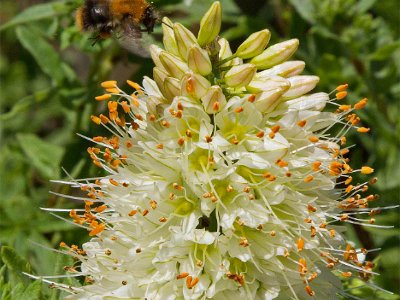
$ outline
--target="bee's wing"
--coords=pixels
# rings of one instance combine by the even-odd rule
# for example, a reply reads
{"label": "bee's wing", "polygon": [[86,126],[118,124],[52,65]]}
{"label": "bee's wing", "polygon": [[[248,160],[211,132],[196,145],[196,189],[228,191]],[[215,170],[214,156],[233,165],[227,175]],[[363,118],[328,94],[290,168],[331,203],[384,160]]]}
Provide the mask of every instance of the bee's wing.
{"label": "bee's wing", "polygon": [[149,47],[154,41],[153,37],[147,33],[142,33],[140,27],[136,25],[131,22],[126,22],[121,26],[122,31],[122,35],[118,39],[119,43],[126,49],[130,52],[142,57],[150,57]]}

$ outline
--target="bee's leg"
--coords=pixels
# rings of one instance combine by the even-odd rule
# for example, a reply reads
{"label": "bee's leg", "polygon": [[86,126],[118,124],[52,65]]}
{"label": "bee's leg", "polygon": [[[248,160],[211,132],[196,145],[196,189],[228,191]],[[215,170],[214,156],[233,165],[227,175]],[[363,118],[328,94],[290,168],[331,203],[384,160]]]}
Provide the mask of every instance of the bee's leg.
{"label": "bee's leg", "polygon": [[93,40],[93,43],[90,45],[93,46],[102,39],[100,35],[101,34],[97,34],[89,38],[89,40]]}

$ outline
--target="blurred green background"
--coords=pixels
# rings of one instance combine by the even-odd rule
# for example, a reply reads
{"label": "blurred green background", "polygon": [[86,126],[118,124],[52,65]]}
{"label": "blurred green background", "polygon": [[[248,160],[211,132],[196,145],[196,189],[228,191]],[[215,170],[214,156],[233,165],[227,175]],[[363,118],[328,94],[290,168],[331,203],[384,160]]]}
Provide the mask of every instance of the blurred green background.
{"label": "blurred green background", "polygon": [[[111,39],[92,47],[88,35],[81,34],[74,25],[74,12],[82,0],[41,1],[37,0],[0,0],[0,31],[1,37],[0,70],[1,123],[0,138],[0,291],[1,299],[58,299],[64,295],[40,282],[33,282],[20,272],[24,271],[40,275],[64,274],[63,266],[71,263],[69,259],[41,247],[57,248],[60,241],[79,245],[88,239],[87,233],[62,220],[40,210],[40,207],[65,208],[78,207],[79,204],[50,193],[70,193],[67,187],[51,183],[51,179],[82,178],[103,175],[91,165],[86,149],[90,144],[75,134],[95,136],[105,133],[90,122],[90,115],[99,113],[104,109],[103,104],[92,100],[101,93],[99,82],[109,79],[118,80],[121,84],[127,79],[140,82],[142,75],[152,75],[152,62],[128,53]],[[379,180],[371,192],[380,194],[380,200],[372,204],[379,206],[398,205],[400,196],[400,19],[400,0],[221,0],[223,7],[223,26],[221,35],[231,41],[234,49],[249,33],[265,28],[272,32],[271,43],[291,38],[300,38],[300,47],[295,58],[306,61],[306,72],[320,76],[321,82],[316,89],[327,92],[346,81],[350,86],[347,101],[353,104],[363,97],[369,97],[369,105],[360,113],[364,126],[373,128],[369,134],[350,134],[349,143],[358,145],[352,151],[351,160],[354,168],[367,164],[375,168]],[[393,209],[376,216],[378,224],[395,226],[394,230],[349,226],[348,237],[359,247],[383,249],[378,253],[371,253],[368,258],[374,261],[381,276],[374,278],[374,283],[394,293],[393,295],[364,288],[351,289],[351,294],[360,299],[400,299],[400,260],[399,209]],[[207,0],[197,1],[159,0],[153,3],[162,13],[197,32],[199,19],[213,1]],[[161,31],[158,25],[153,36],[159,40]],[[347,287],[353,288],[362,283],[353,280]]]}

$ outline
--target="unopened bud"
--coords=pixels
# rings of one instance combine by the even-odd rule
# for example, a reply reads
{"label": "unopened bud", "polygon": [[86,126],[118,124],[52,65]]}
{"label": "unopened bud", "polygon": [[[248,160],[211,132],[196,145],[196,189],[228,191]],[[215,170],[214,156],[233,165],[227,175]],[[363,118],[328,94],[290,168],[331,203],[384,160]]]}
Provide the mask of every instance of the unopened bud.
{"label": "unopened bud", "polygon": [[293,39],[273,45],[265,50],[259,55],[253,58],[250,62],[257,66],[257,68],[262,69],[266,69],[283,62],[287,59],[294,54],[298,47],[299,43],[298,39]]}
{"label": "unopened bud", "polygon": [[211,85],[209,81],[200,75],[198,74],[187,74],[182,78],[181,83],[181,95],[188,96],[195,98],[197,100],[204,96]]}
{"label": "unopened bud", "polygon": [[164,71],[167,72],[160,60],[160,57],[159,59],[161,52],[165,51],[163,49],[156,45],[152,44],[149,49],[150,50],[150,54],[153,61],[155,65],[155,66]]}
{"label": "unopened bud", "polygon": [[290,89],[282,96],[286,99],[284,100],[296,98],[305,94],[314,89],[316,85],[319,81],[319,77],[317,76],[302,75],[300,76],[294,76],[287,79],[290,81]]}
{"label": "unopened bud", "polygon": [[181,24],[177,23],[175,23],[173,29],[174,27],[174,32],[177,45],[179,53],[181,58],[186,61],[187,59],[188,51],[189,49],[192,45],[197,43],[196,38],[191,31],[190,31],[185,27]]}
{"label": "unopened bud", "polygon": [[211,62],[207,53],[208,52],[203,49],[201,49],[196,43],[189,48],[187,61],[188,63],[189,68],[195,72],[205,76],[211,73],[212,69],[212,67]]}
{"label": "unopened bud", "polygon": [[275,108],[280,102],[280,98],[284,91],[285,90],[279,89],[281,88],[277,88],[274,90],[267,91],[257,94],[254,102],[256,106],[257,110],[263,113],[267,113],[272,112]]}
{"label": "unopened bud", "polygon": [[168,78],[169,74],[163,71],[164,70],[157,67],[154,67],[153,70],[153,76],[154,80],[156,83],[161,92],[164,93],[164,82],[166,78],[167,76]]}
{"label": "unopened bud", "polygon": [[264,50],[268,43],[271,35],[270,31],[268,29],[264,29],[264,30],[259,31],[252,34],[239,46],[236,52],[236,56],[237,56],[243,59],[247,59],[255,56],[258,55]]}
{"label": "unopened bud", "polygon": [[309,110],[314,110],[321,111],[326,105],[326,104],[329,100],[330,99],[328,94],[324,93],[320,92],[322,93],[316,93],[304,96],[284,102],[288,105],[289,109],[300,110],[300,111]]}
{"label": "unopened bud", "polygon": [[224,79],[226,84],[230,87],[237,88],[245,86],[249,84],[253,78],[256,73],[257,69],[253,64],[241,64],[243,65],[234,66],[225,74]]}
{"label": "unopened bud", "polygon": [[222,12],[220,2],[216,0],[212,5],[203,17],[200,23],[200,28],[197,40],[200,46],[204,46],[212,42],[218,35],[220,31],[221,24],[222,18]]}
{"label": "unopened bud", "polygon": [[269,69],[261,71],[262,72],[257,73],[257,77],[267,77],[274,76],[289,77],[301,74],[305,67],[305,62],[301,61],[288,61],[277,65]]}
{"label": "unopened bud", "polygon": [[165,96],[167,99],[167,100],[171,101],[173,100],[175,96],[179,96],[180,94],[180,82],[178,79],[170,77],[165,78],[163,88],[163,89],[165,92]]}
{"label": "unopened bud", "polygon": [[290,82],[286,79],[282,77],[278,76],[273,76],[266,78],[258,78],[257,76],[246,86],[246,90],[250,92],[251,93],[258,93],[264,91],[268,91],[273,90],[277,88],[281,89],[284,91],[288,90],[290,87]]}
{"label": "unopened bud", "polygon": [[188,70],[188,66],[181,60],[177,57],[165,51],[163,51],[159,54],[159,58],[163,66],[168,73],[173,77],[180,79],[183,77]]}
{"label": "unopened bud", "polygon": [[226,99],[221,88],[218,86],[211,86],[208,90],[207,92],[201,99],[202,102],[206,112],[210,114],[215,113],[222,109],[226,104]]}
{"label": "unopened bud", "polygon": [[166,51],[178,56],[180,55],[177,44],[175,37],[174,31],[173,29],[174,25],[172,21],[166,17],[165,16],[162,20],[163,40],[164,47]]}

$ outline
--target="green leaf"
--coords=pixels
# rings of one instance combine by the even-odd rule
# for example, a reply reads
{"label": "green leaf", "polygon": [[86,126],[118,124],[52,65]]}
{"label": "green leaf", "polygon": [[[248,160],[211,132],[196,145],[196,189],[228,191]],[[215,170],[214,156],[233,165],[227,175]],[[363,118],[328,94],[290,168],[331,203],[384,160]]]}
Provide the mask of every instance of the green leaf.
{"label": "green leaf", "polygon": [[42,101],[47,98],[51,90],[50,88],[46,88],[48,89],[36,91],[34,94],[27,96],[21,99],[12,106],[11,110],[6,113],[0,115],[0,121],[4,122],[12,119],[18,115],[19,114],[28,110],[30,106],[34,104]]}
{"label": "green leaf", "polygon": [[28,161],[39,171],[42,176],[48,179],[54,178],[58,177],[59,167],[60,162],[64,153],[64,149],[62,147],[54,145],[42,140],[36,136],[32,134],[18,134],[17,139],[23,151],[27,157]]}
{"label": "green leaf", "polygon": [[355,6],[354,5],[355,11],[355,13],[360,14],[362,14],[369,10],[374,4],[375,4],[376,0],[359,0]]}
{"label": "green leaf", "polygon": [[19,40],[25,49],[33,56],[43,72],[60,84],[64,80],[64,75],[63,71],[60,67],[61,63],[60,57],[56,50],[40,35],[35,31],[27,27],[23,26],[18,26],[16,30],[17,36]]}
{"label": "green leaf", "polygon": [[25,272],[31,272],[31,269],[29,263],[25,261],[22,257],[19,256],[13,248],[6,246],[2,246],[1,249],[1,257],[2,261],[6,264],[9,269],[15,271],[16,273]]}
{"label": "green leaf", "polygon": [[391,43],[381,47],[376,51],[370,55],[370,59],[375,60],[385,60],[395,51],[400,48],[400,41],[396,41],[396,42]]}
{"label": "green leaf", "polygon": [[36,280],[30,284],[25,290],[20,299],[23,300],[27,299],[34,300],[38,300],[41,298],[41,294],[42,282],[38,280]]}
{"label": "green leaf", "polygon": [[30,7],[23,11],[12,19],[6,23],[0,26],[0,31],[14,26],[39,20],[53,17],[58,15],[67,9],[69,5],[63,2],[54,3],[54,2],[50,3],[40,4]]}
{"label": "green leaf", "polygon": [[315,19],[315,7],[312,1],[310,0],[289,0],[289,2],[293,5],[295,9],[303,19],[307,21],[312,24],[314,24],[316,20]]}

